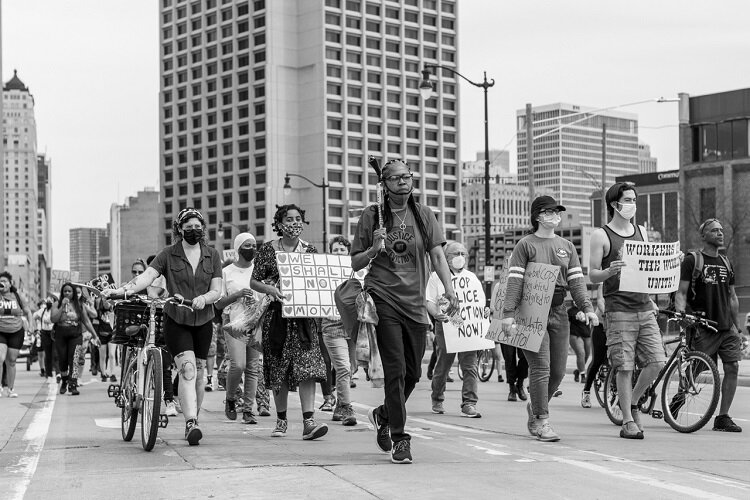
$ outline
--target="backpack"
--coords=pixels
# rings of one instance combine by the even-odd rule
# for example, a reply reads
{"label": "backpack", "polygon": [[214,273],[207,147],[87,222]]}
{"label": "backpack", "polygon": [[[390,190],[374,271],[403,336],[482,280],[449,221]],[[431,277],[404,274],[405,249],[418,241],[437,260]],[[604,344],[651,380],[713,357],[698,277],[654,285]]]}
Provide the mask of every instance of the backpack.
{"label": "backpack", "polygon": [[[696,297],[695,286],[696,280],[701,276],[704,261],[702,252],[698,251],[692,251],[688,253],[694,257],[694,265],[690,288],[694,300]],[[725,255],[718,253],[718,254],[728,271],[730,275],[733,274],[733,269],[731,264]]]}

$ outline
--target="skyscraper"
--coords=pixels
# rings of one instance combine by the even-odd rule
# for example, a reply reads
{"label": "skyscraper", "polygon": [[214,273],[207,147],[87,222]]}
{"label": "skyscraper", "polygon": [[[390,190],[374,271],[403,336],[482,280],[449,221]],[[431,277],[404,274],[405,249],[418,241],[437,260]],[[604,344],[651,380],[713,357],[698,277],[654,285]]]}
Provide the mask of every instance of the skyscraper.
{"label": "skyscraper", "polygon": [[[162,193],[160,233],[167,244],[171,241],[170,223],[177,212],[188,205],[204,211],[212,244],[228,249],[236,232],[249,228],[260,240],[272,238],[271,221],[276,205],[293,202],[305,208],[311,225],[302,236],[322,249],[323,219],[326,213],[328,235],[351,235],[357,223],[348,213],[375,201],[375,178],[365,164],[370,153],[382,160],[404,158],[414,173],[419,201],[436,209],[447,233],[458,227],[458,86],[455,76],[437,70],[437,96],[422,103],[418,90],[423,64],[438,64],[458,67],[456,1],[432,1],[374,2],[355,0],[222,1],[187,2],[182,0],[160,0],[161,88],[160,98],[161,170]],[[284,198],[285,173],[303,175],[315,184],[328,184],[326,210],[322,211],[322,189],[298,177],[290,178],[291,194]]]}
{"label": "skyscraper", "polygon": [[43,291],[48,289],[49,278],[49,274],[52,264],[51,225],[52,223],[51,204],[51,159],[44,154],[37,154],[37,189],[38,197],[37,220],[37,235],[39,268],[40,288]]}
{"label": "skyscraper", "polygon": [[[602,147],[603,125],[606,124],[606,178],[605,187],[611,185],[618,176],[636,174],[639,168],[638,157],[638,124],[637,115],[615,111],[597,111],[592,108],[562,103],[557,103],[532,108],[532,118],[534,141],[534,185],[551,189],[560,204],[565,205],[567,209],[578,211],[581,225],[591,225],[592,218],[589,198],[594,190],[602,190]],[[525,110],[518,110],[517,115],[519,184],[529,186],[529,170],[527,150],[526,117]]]}
{"label": "skyscraper", "polygon": [[639,141],[638,146],[639,174],[653,173],[657,171],[657,158],[651,156],[650,146],[647,144]]}
{"label": "skyscraper", "polygon": [[102,252],[102,250],[108,243],[108,236],[106,228],[72,228],[69,230],[70,250],[70,270],[79,272],[79,279],[84,283],[97,277],[99,256]]}
{"label": "skyscraper", "polygon": [[[107,255],[110,270],[117,284],[132,279],[131,272],[132,263],[138,258],[145,260],[149,255],[156,254],[161,248],[159,241],[160,229],[158,213],[159,207],[159,193],[152,188],[146,188],[133,197],[128,197],[124,205],[112,204],[110,211],[110,229],[107,253],[100,253],[100,257]],[[105,260],[100,262],[105,265]]]}

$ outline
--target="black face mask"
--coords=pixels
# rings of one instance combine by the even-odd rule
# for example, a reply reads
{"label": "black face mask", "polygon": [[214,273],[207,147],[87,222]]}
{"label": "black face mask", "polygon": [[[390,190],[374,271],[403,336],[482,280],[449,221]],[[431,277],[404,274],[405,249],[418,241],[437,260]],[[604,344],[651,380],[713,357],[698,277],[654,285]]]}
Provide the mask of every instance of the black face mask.
{"label": "black face mask", "polygon": [[189,244],[194,245],[200,241],[203,237],[203,230],[199,228],[197,229],[188,229],[184,230],[183,235],[183,239]]}
{"label": "black face mask", "polygon": [[253,248],[241,248],[238,250],[238,254],[244,258],[245,260],[249,262],[253,260],[255,253],[256,250]]}
{"label": "black face mask", "polygon": [[51,309],[52,305],[52,303],[48,302],[46,302],[45,306],[47,309]]}

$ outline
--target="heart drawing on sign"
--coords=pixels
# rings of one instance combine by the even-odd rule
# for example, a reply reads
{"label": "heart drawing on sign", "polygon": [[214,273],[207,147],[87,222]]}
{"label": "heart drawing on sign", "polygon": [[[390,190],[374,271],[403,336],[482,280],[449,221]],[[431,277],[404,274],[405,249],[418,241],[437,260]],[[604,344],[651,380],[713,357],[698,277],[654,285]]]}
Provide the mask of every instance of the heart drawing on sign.
{"label": "heart drawing on sign", "polygon": [[291,317],[293,311],[293,307],[289,306],[285,306],[284,309],[284,316],[287,317]]}
{"label": "heart drawing on sign", "polygon": [[289,279],[282,279],[282,286],[283,284],[284,288],[287,288],[291,286],[291,280]]}
{"label": "heart drawing on sign", "polygon": [[278,252],[277,257],[278,262],[283,264],[286,263],[288,256],[284,253],[279,253]]}
{"label": "heart drawing on sign", "polygon": [[288,294],[285,296],[286,300],[287,301],[291,301],[292,299],[292,294]]}
{"label": "heart drawing on sign", "polygon": [[284,275],[285,276],[290,274],[290,270],[289,266],[279,266],[279,271],[280,275]]}

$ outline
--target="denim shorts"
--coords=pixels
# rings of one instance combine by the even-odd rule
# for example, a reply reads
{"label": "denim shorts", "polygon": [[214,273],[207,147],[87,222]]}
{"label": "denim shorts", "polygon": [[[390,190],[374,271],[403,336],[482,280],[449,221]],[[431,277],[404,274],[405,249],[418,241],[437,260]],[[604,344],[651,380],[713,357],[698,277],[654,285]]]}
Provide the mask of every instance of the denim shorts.
{"label": "denim shorts", "polygon": [[638,366],[642,368],[651,363],[667,361],[661,334],[653,310],[639,312],[628,312],[612,311],[606,313],[606,327],[608,358],[612,367],[627,370],[634,370],[636,361]]}

